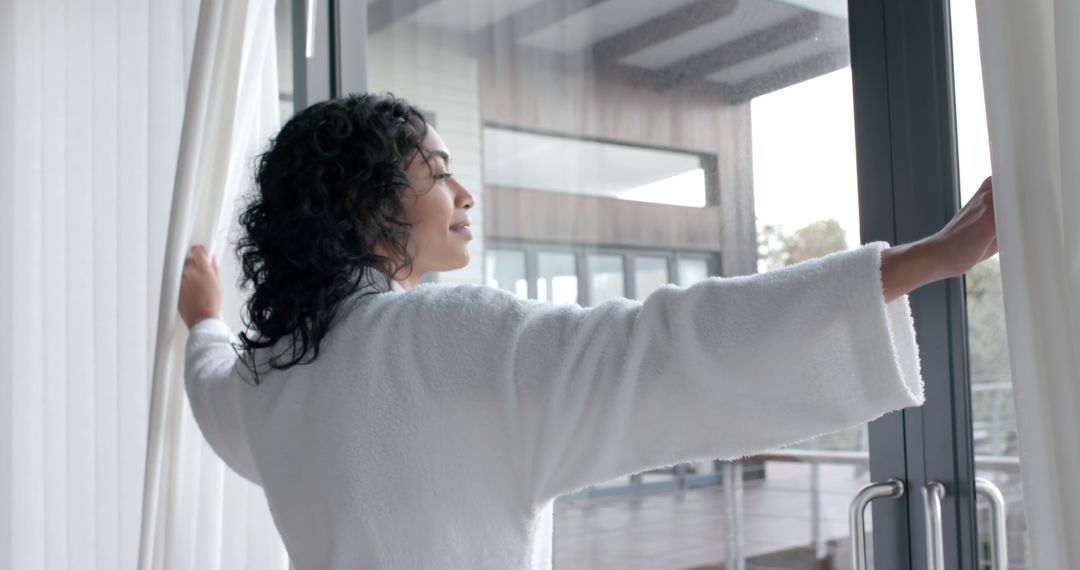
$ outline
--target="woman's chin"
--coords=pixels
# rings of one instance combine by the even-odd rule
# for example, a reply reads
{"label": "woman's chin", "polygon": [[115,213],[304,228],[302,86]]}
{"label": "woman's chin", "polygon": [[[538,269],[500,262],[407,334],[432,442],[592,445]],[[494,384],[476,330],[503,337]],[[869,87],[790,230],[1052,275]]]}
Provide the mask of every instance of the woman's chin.
{"label": "woman's chin", "polygon": [[464,268],[468,266],[471,260],[471,255],[468,249],[464,250],[462,255],[459,259],[459,262],[455,268],[456,269],[460,269]]}

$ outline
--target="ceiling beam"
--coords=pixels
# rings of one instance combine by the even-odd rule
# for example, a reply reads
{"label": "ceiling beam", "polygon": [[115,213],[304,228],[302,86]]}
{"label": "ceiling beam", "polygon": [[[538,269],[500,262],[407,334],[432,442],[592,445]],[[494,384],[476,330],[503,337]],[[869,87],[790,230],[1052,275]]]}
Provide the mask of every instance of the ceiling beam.
{"label": "ceiling beam", "polygon": [[729,97],[734,101],[744,101],[814,78],[850,65],[850,58],[848,46],[842,48],[823,53],[781,68],[775,69],[758,76],[752,78],[732,87],[729,92]]}
{"label": "ceiling beam", "polygon": [[367,19],[368,23],[368,33],[373,34],[386,28],[398,21],[405,19],[438,0],[379,0],[368,5]]}
{"label": "ceiling beam", "polygon": [[[595,72],[597,77],[614,80],[632,89],[639,89],[654,92],[660,92],[658,87],[665,79],[656,71],[625,65],[612,65],[604,67],[597,67]],[[740,101],[734,96],[731,85],[706,81],[679,86],[678,92],[683,94],[710,97],[727,104],[735,103]]]}
{"label": "ceiling beam", "polygon": [[661,90],[668,90],[703,81],[708,76],[722,70],[799,42],[813,38],[821,28],[823,16],[808,12],[785,20],[761,30],[741,37],[709,50],[692,56],[661,71],[663,78],[659,86]]}
{"label": "ceiling beam", "polygon": [[496,34],[505,34],[514,39],[524,38],[560,22],[607,0],[540,0],[495,22],[478,32],[481,36],[481,42],[489,41]]}
{"label": "ceiling beam", "polygon": [[616,62],[624,57],[643,50],[730,15],[738,5],[738,0],[699,0],[671,11],[598,42],[590,48],[593,59],[599,64],[607,64]]}

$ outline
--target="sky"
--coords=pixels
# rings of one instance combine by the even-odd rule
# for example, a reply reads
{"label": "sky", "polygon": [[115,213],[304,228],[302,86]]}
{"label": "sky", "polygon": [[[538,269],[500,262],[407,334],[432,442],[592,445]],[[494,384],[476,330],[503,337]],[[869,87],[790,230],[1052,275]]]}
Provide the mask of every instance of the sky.
{"label": "sky", "polygon": [[[754,165],[755,206],[759,230],[766,223],[782,225],[789,233],[820,219],[836,218],[845,230],[849,248],[859,246],[857,178],[850,68],[845,68],[754,99],[751,103],[751,116]],[[961,205],[967,202],[990,171],[989,145],[986,127],[974,0],[951,1],[961,197]]]}

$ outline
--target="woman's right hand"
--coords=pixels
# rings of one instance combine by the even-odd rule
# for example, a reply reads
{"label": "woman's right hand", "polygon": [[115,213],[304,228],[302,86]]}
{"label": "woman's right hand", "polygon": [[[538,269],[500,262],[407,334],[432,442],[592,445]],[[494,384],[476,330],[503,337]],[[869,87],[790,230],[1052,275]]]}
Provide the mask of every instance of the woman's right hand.
{"label": "woman's right hand", "polygon": [[179,312],[189,330],[202,320],[208,318],[221,318],[222,293],[218,273],[218,264],[216,256],[208,256],[204,247],[200,245],[191,247],[182,272],[182,279],[178,302]]}

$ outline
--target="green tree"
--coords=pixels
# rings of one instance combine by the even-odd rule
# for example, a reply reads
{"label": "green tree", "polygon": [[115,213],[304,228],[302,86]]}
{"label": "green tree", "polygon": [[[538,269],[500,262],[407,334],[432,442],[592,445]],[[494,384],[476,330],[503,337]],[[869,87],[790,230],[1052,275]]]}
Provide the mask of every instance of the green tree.
{"label": "green tree", "polygon": [[759,271],[765,271],[785,266],[790,251],[794,246],[794,237],[786,232],[782,226],[773,224],[765,224],[758,230],[758,245]]}
{"label": "green tree", "polygon": [[827,219],[814,222],[796,231],[794,245],[789,254],[787,262],[789,265],[803,261],[820,257],[833,252],[847,250],[847,242],[845,232],[836,219]]}
{"label": "green tree", "polygon": [[1008,380],[1009,366],[1003,297],[999,258],[995,256],[977,264],[965,274],[966,305],[968,314],[969,344],[972,377],[974,382]]}
{"label": "green tree", "polygon": [[[969,365],[972,385],[997,383],[1012,385],[999,259],[993,256],[971,268],[964,276],[967,312]],[[977,451],[981,453],[1002,452],[1006,454],[1016,453],[1015,412],[1011,390],[973,390],[972,411]],[[994,450],[989,447],[995,436],[992,420],[996,415],[999,420],[997,437],[1005,449]]]}
{"label": "green tree", "polygon": [[760,270],[769,270],[794,264],[803,261],[823,256],[831,252],[847,250],[846,233],[836,219],[827,219],[814,222],[790,234],[781,226],[773,224],[764,224],[758,234]]}

